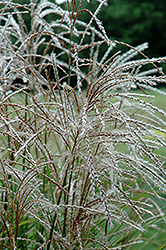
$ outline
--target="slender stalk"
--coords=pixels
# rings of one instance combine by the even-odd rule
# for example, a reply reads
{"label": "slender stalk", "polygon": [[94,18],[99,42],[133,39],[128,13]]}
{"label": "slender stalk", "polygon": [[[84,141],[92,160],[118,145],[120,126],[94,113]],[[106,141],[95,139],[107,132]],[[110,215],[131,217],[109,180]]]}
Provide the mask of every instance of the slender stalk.
{"label": "slender stalk", "polygon": [[[66,208],[64,208],[64,216],[63,227],[62,236],[65,237],[66,235],[66,229],[67,217],[67,213],[68,209]],[[68,187],[68,192],[70,192],[71,183],[72,179],[72,174],[73,176],[72,170],[70,175]],[[64,195],[64,204],[68,205],[68,197],[69,199],[68,195],[67,198],[65,193]],[[74,163],[74,158],[73,161]]]}
{"label": "slender stalk", "polygon": [[[57,216],[57,213],[55,212],[52,223],[50,232],[49,239],[48,238],[49,243],[47,245],[47,250],[51,249],[50,248],[51,240],[52,240],[53,232],[54,229]],[[66,183],[67,176],[68,168],[67,168],[65,173],[64,180],[63,179],[62,187],[64,187]],[[62,194],[62,190],[61,190],[57,201],[57,205],[59,205],[61,200]]]}
{"label": "slender stalk", "polygon": [[[25,97],[25,107],[27,107],[28,103],[28,96],[26,92]],[[23,171],[25,171],[25,158],[24,156],[23,159]],[[27,122],[27,117],[28,115],[26,110],[25,113],[25,118],[24,116],[25,122]],[[23,155],[25,156],[26,154],[25,149]],[[26,136],[24,136],[24,141],[26,141]]]}

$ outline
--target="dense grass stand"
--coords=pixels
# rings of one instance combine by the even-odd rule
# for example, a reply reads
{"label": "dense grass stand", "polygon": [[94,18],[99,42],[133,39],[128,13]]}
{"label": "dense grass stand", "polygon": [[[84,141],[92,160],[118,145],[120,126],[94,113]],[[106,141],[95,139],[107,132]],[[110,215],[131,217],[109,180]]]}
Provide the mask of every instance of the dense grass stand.
{"label": "dense grass stand", "polygon": [[[156,87],[161,83],[165,85],[166,77],[158,65],[166,60],[166,57],[149,59],[143,51],[148,47],[147,43],[134,47],[119,41],[112,41],[108,38],[104,28],[97,16],[101,8],[106,5],[106,1],[97,1],[98,7],[92,14],[89,1],[68,1],[61,7],[50,1],[34,0],[18,3],[14,0],[8,1],[2,0],[0,6],[0,139],[0,248],[4,250],[25,249],[64,249],[68,250],[87,249],[147,249],[156,250],[163,249],[166,244],[165,238],[166,182],[165,176],[166,144],[166,112],[154,105],[155,93],[159,96],[166,96],[165,92]],[[88,13],[87,23],[83,21],[84,13]],[[105,54],[100,54],[101,47]]]}

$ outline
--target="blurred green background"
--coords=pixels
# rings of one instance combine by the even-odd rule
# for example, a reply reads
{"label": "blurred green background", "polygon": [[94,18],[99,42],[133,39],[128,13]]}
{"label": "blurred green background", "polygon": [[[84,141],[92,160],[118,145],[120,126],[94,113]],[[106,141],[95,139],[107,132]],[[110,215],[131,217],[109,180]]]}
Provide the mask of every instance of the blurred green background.
{"label": "blurred green background", "polygon": [[149,48],[148,52],[149,56],[166,56],[166,1],[160,0],[113,0],[108,0],[108,6],[103,8],[99,15],[100,19],[102,19],[105,26],[107,32],[110,38],[119,40],[130,44],[134,46],[138,45],[144,42],[149,42]]}

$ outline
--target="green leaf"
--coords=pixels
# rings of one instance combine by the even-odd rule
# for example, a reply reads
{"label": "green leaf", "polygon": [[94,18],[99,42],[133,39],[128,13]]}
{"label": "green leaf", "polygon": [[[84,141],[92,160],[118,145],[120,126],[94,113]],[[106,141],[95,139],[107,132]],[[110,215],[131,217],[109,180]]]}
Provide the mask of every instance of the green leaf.
{"label": "green leaf", "polygon": [[166,244],[164,245],[160,248],[157,250],[161,250],[166,249]]}

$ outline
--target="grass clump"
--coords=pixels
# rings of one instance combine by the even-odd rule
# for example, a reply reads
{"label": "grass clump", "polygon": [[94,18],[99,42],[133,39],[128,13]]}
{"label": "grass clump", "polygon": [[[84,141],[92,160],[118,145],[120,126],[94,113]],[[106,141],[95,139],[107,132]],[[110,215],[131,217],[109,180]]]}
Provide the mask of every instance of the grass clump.
{"label": "grass clump", "polygon": [[[166,184],[165,177],[165,156],[158,153],[157,149],[166,147],[164,136],[166,132],[165,111],[158,108],[150,101],[156,97],[148,93],[148,90],[165,95],[165,91],[159,91],[154,87],[160,83],[164,83],[166,79],[165,74],[155,65],[166,60],[166,58],[148,58],[143,52],[147,47],[146,43],[136,47],[117,41],[110,41],[97,15],[106,1],[99,1],[98,7],[94,13],[82,7],[85,1],[66,1],[66,10],[49,1],[38,1],[32,0],[26,4],[19,4],[12,1],[0,1],[1,9],[0,13],[1,49],[0,53],[1,63],[0,79],[1,83],[0,108],[0,179],[1,187],[0,214],[0,242],[2,249],[134,249],[147,245],[161,248],[165,243],[161,241],[149,242],[149,235],[156,233],[160,238],[164,233],[165,218],[164,209]],[[128,48],[127,52],[112,53],[114,46],[122,45]],[[81,16],[85,11],[89,13],[90,20],[86,23],[81,20]],[[105,53],[101,58],[100,51],[101,46],[105,47]],[[151,64],[151,69],[144,71],[144,67]],[[25,22],[25,15],[29,16],[29,23]],[[134,87],[139,88],[141,92],[132,91]]]}

